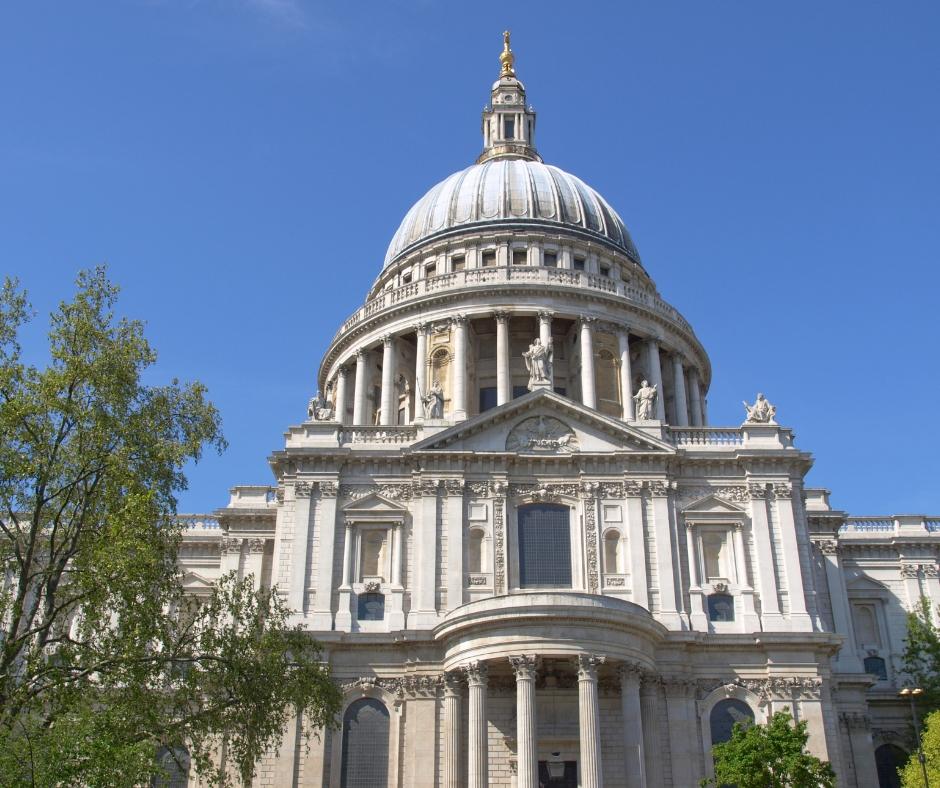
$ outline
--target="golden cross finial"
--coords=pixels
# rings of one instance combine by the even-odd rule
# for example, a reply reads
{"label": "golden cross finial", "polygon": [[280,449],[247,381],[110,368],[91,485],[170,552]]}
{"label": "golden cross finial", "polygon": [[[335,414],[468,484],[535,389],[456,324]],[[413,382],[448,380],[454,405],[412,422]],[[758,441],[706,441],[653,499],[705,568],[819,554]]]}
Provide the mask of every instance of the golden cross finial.
{"label": "golden cross finial", "polygon": [[514,66],[514,56],[510,47],[510,31],[506,30],[503,33],[504,48],[500,55],[501,68],[501,72],[500,76],[515,77]]}

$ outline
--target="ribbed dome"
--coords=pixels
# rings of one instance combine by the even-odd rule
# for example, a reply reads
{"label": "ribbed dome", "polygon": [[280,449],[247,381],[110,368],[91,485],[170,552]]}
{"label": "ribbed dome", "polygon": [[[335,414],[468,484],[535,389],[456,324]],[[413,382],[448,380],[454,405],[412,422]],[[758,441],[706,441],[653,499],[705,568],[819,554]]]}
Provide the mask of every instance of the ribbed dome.
{"label": "ribbed dome", "polygon": [[385,267],[418,244],[458,228],[510,222],[561,227],[595,237],[617,247],[635,262],[640,263],[639,255],[621,218],[601,196],[578,178],[555,167],[528,159],[493,159],[457,172],[435,186],[409,210],[392,240],[386,255]]}

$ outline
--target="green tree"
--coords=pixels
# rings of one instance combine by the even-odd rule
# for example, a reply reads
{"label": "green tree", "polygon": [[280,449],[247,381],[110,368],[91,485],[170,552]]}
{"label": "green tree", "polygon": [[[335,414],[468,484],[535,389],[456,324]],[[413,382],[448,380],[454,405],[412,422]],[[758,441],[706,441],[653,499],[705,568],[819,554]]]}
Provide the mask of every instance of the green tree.
{"label": "green tree", "polygon": [[921,597],[915,609],[907,615],[908,630],[903,658],[905,670],[914,686],[922,688],[925,692],[918,698],[918,710],[921,715],[940,708],[940,633],[931,618],[931,605],[929,599]]}
{"label": "green tree", "polygon": [[314,727],[331,723],[339,707],[339,694],[320,659],[319,646],[300,630],[286,626],[289,614],[278,595],[226,576],[200,603],[184,594],[176,559],[182,531],[175,518],[176,494],[185,487],[184,466],[208,448],[223,449],[219,415],[200,384],[146,385],[143,376],[156,359],[139,322],[114,317],[117,290],[101,268],[78,275],[76,295],[51,315],[48,364],[41,367],[26,363],[17,340],[33,312],[17,283],[7,280],[0,291],[0,776],[1,785],[137,785],[148,781],[158,747],[187,747],[199,774],[221,784],[228,778],[213,769],[211,754],[223,740],[228,761],[245,781],[261,755],[278,742],[284,722],[302,708]]}
{"label": "green tree", "polygon": [[[927,715],[921,738],[920,747],[924,755],[930,785],[936,786],[940,784],[940,709]],[[924,788],[923,768],[915,751],[905,765],[899,771],[903,788]]]}
{"label": "green tree", "polygon": [[835,777],[830,765],[804,751],[808,739],[805,720],[795,724],[788,710],[775,713],[766,726],[753,724],[735,723],[731,739],[712,748],[715,767],[715,778],[701,781],[703,786],[716,786],[733,785],[737,788],[832,788],[835,784]]}

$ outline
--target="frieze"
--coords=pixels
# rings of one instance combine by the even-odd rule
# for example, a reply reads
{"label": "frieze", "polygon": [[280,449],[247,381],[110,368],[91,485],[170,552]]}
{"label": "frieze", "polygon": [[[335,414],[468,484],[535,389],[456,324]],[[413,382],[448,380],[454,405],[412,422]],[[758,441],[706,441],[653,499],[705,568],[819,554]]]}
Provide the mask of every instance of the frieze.
{"label": "frieze", "polygon": [[581,497],[588,499],[595,498],[600,488],[599,482],[582,481],[579,490]]}
{"label": "frieze", "polygon": [[299,481],[294,483],[294,494],[295,498],[308,498],[311,496],[312,488],[311,483],[303,481]]}
{"label": "frieze", "polygon": [[460,479],[448,479],[443,482],[443,488],[447,496],[462,496],[464,492],[464,481]]}
{"label": "frieze", "polygon": [[748,485],[748,493],[750,500],[762,500],[768,498],[768,492],[766,484],[761,484],[753,483]]}
{"label": "frieze", "polygon": [[465,486],[466,490],[472,495],[476,497],[486,497],[489,493],[489,483],[485,481],[468,481]]}
{"label": "frieze", "polygon": [[773,484],[773,494],[776,499],[787,499],[792,497],[792,485],[788,482],[779,482]]}
{"label": "frieze", "polygon": [[691,502],[711,496],[730,502],[739,503],[746,503],[749,499],[748,488],[742,485],[738,486],[702,486],[680,486],[677,495],[680,508]]}
{"label": "frieze", "polygon": [[319,492],[322,498],[334,498],[338,497],[339,487],[337,483],[330,481],[322,481],[318,483]]}
{"label": "frieze", "polygon": [[607,577],[606,580],[606,585],[609,587],[625,587],[625,578],[621,577]]}
{"label": "frieze", "polygon": [[483,586],[487,585],[488,579],[485,575],[470,575],[468,578],[468,585],[473,586]]}
{"label": "frieze", "polygon": [[509,485],[509,492],[511,497],[530,497],[535,500],[550,500],[565,497],[573,498],[578,496],[580,489],[578,484],[572,483],[548,484],[527,484],[522,483]]}
{"label": "frieze", "polygon": [[420,697],[432,697],[437,695],[444,685],[444,674],[414,675],[398,677],[360,677],[352,681],[340,684],[344,693],[359,691],[364,693],[374,689],[381,689],[401,699]]}
{"label": "frieze", "polygon": [[258,554],[263,553],[266,544],[266,540],[262,538],[252,538],[246,540],[248,552],[254,554]]}
{"label": "frieze", "polygon": [[903,563],[900,568],[900,573],[903,578],[918,578],[922,576],[925,578],[937,578],[940,574],[936,564],[927,564]]}
{"label": "frieze", "polygon": [[919,577],[919,565],[905,563],[900,566],[900,573],[901,577],[915,579]]}
{"label": "frieze", "polygon": [[716,689],[723,687],[729,695],[739,688],[747,690],[758,696],[763,701],[771,700],[816,699],[820,697],[822,682],[820,678],[806,677],[772,677],[759,679],[748,679],[736,678],[731,681],[711,678],[698,679],[696,683],[699,699],[703,698]]}
{"label": "frieze", "polygon": [[240,553],[242,545],[242,539],[234,537],[224,537],[221,542],[221,550],[222,554],[227,554]]}
{"label": "frieze", "polygon": [[[414,484],[409,482],[405,483],[376,485],[364,484],[342,484],[339,488],[339,495],[344,499],[355,501],[374,494],[392,500],[410,500],[413,494]],[[434,482],[435,490],[438,482]]]}
{"label": "frieze", "polygon": [[619,499],[624,497],[624,484],[620,482],[602,482],[601,481],[599,495],[604,498],[614,498]]}
{"label": "frieze", "polygon": [[813,544],[825,555],[837,555],[840,551],[840,549],[838,541],[834,539],[825,539],[813,541]]}

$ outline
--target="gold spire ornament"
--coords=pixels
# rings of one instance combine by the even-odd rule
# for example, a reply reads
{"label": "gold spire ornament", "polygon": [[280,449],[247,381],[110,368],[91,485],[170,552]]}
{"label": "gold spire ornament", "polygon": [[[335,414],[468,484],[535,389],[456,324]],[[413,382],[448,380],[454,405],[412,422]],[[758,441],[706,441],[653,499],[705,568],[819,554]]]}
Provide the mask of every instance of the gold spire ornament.
{"label": "gold spire ornament", "polygon": [[514,64],[514,55],[510,47],[510,31],[503,32],[504,47],[499,57],[501,65],[501,70],[500,77],[515,77]]}

